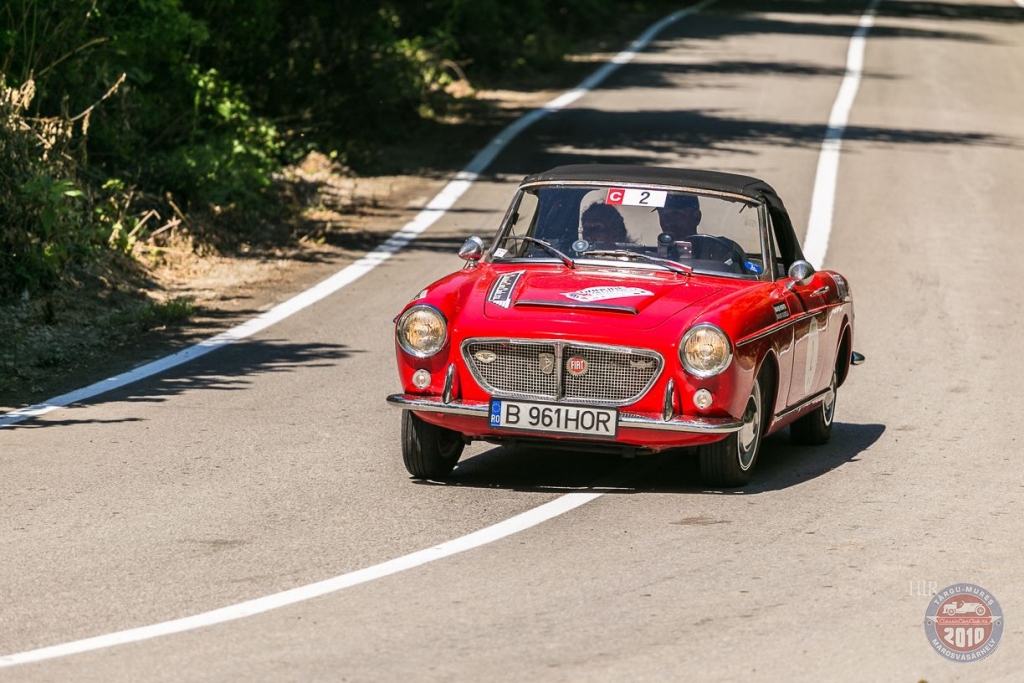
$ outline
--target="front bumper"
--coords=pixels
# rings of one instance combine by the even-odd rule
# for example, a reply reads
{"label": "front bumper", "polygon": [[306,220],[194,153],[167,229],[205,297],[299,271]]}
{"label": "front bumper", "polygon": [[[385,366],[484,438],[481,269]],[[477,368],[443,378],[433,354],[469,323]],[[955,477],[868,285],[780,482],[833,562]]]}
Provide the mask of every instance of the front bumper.
{"label": "front bumper", "polygon": [[[658,417],[648,417],[619,410],[618,425],[623,428],[710,435],[726,435],[740,430],[743,425],[741,420],[729,418],[699,418],[684,416],[673,416],[668,420]],[[489,402],[471,402],[453,401],[445,402],[441,397],[401,394],[387,396],[387,403],[397,407],[427,413],[436,413],[479,418],[486,422],[489,418],[490,406]]]}

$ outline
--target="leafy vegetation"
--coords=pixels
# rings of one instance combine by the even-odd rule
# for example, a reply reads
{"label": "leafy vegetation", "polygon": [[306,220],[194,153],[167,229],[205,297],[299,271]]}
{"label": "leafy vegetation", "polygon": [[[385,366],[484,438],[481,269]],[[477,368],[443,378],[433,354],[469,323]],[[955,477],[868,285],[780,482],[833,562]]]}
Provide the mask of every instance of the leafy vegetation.
{"label": "leafy vegetation", "polygon": [[643,8],[644,3],[610,0],[291,0],[9,0],[0,6],[0,301],[26,298],[65,285],[68,273],[109,253],[130,259],[137,244],[191,216],[199,240],[214,245],[231,244],[219,234],[275,212],[272,174],[311,150],[319,150],[352,167],[370,158],[382,143],[400,141],[424,121],[443,114],[456,98],[446,86],[467,76],[476,83],[552,68],[573,40],[614,23],[617,14]]}

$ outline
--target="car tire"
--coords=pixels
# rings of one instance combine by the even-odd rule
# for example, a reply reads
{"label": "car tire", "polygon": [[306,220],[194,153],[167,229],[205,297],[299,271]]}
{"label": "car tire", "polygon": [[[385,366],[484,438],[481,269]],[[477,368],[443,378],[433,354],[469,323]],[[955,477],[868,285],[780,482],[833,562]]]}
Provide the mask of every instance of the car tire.
{"label": "car tire", "polygon": [[724,439],[698,448],[701,476],[705,484],[726,488],[740,487],[748,483],[759,453],[763,434],[766,415],[765,401],[759,377],[754,383],[743,418],[744,426],[737,432],[731,433]]}
{"label": "car tire", "polygon": [[822,445],[828,442],[830,438],[835,411],[837,392],[837,373],[833,371],[828,394],[825,401],[813,411],[793,422],[790,428],[791,437],[794,442],[803,445]]}
{"label": "car tire", "polygon": [[461,456],[464,446],[462,436],[457,432],[425,422],[407,409],[403,412],[402,431],[402,450],[405,467],[412,476],[419,479],[440,479],[451,473]]}

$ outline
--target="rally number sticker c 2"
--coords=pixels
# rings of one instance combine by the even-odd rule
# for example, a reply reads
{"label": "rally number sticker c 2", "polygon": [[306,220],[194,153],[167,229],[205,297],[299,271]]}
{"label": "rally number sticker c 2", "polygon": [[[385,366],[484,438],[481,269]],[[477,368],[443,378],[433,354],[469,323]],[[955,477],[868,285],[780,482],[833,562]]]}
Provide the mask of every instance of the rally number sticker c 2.
{"label": "rally number sticker c 2", "polygon": [[605,203],[611,205],[641,206],[645,206],[653,208],[664,207],[667,195],[666,191],[638,189],[610,188],[607,193]]}

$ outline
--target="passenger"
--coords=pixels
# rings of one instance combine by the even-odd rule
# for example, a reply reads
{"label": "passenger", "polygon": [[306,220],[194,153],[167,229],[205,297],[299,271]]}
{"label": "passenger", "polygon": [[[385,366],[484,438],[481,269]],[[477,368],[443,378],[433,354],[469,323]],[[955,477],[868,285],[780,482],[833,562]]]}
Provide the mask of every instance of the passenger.
{"label": "passenger", "polygon": [[582,239],[589,243],[589,249],[616,249],[620,244],[630,242],[623,218],[613,206],[601,203],[593,203],[583,213],[581,218],[582,232]]}

